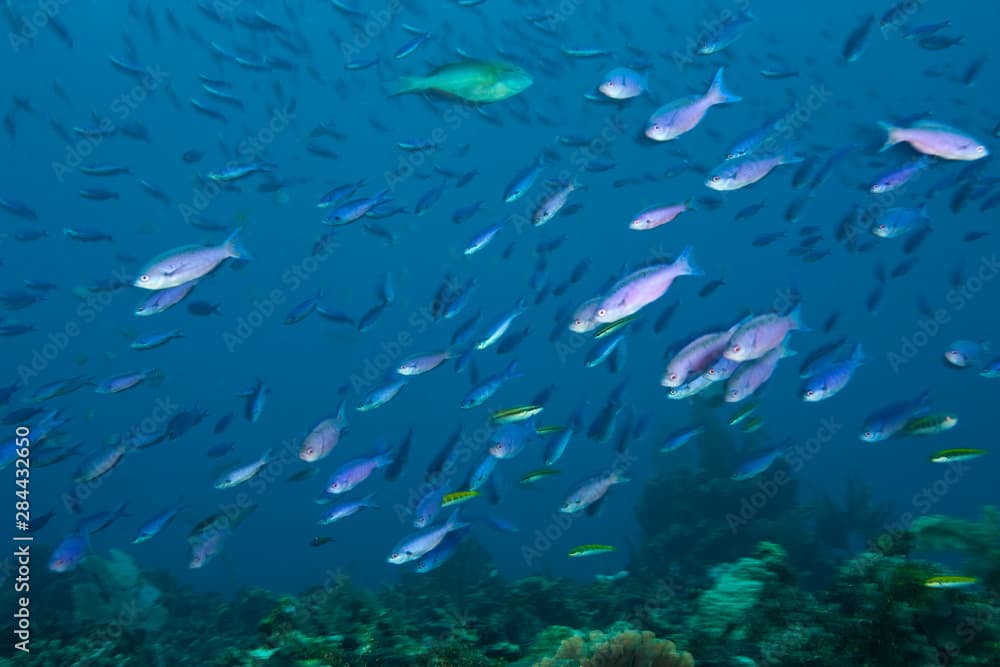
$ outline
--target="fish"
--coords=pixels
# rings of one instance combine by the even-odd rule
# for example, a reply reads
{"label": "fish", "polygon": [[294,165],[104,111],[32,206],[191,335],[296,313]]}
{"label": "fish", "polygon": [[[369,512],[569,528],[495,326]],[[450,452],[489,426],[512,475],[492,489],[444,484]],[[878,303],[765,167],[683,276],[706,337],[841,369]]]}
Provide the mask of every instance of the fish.
{"label": "fish", "polygon": [[617,550],[615,546],[603,544],[585,544],[572,548],[568,553],[568,557],[582,557],[614,552]]}
{"label": "fish", "polygon": [[366,508],[378,508],[379,506],[374,499],[375,494],[371,493],[359,499],[351,500],[347,500],[333,504],[323,517],[319,519],[318,524],[323,525],[328,525],[353,515]]}
{"label": "fish", "polygon": [[459,491],[446,494],[441,498],[441,506],[442,508],[458,504],[462,504],[480,495],[479,490],[467,490],[463,491]]}
{"label": "fish", "polygon": [[48,569],[57,573],[69,572],[77,567],[89,553],[89,542],[87,536],[78,532],[73,532],[63,537],[63,538],[53,551],[48,563]]}
{"label": "fish", "polygon": [[615,322],[635,313],[663,296],[676,278],[684,276],[699,276],[704,274],[693,261],[693,248],[688,245],[673,263],[652,265],[629,274],[612,286],[607,295],[603,297],[593,315],[594,322],[599,323]]}
{"label": "fish", "polygon": [[439,526],[431,527],[419,533],[409,536],[398,543],[387,558],[387,562],[394,564],[404,564],[420,558],[431,551],[441,543],[449,533],[459,530],[469,525],[468,523],[460,520],[459,515],[460,509],[456,509],[445,523]]}
{"label": "fish", "polygon": [[299,452],[299,458],[305,462],[312,463],[326,458],[338,444],[341,438],[347,431],[348,427],[346,417],[346,401],[342,401],[335,416],[323,419],[316,425],[304,439]]}
{"label": "fish", "polygon": [[634,216],[628,225],[629,229],[638,231],[651,230],[673,221],[682,213],[692,210],[690,204],[690,200],[679,204],[660,206],[656,206],[645,209]]}
{"label": "fish", "polygon": [[787,453],[790,446],[786,443],[784,444],[767,450],[762,453],[758,454],[739,465],[737,469],[730,478],[735,481],[743,481],[752,479],[767,471],[770,467]]}
{"label": "fish", "polygon": [[987,450],[975,448],[954,448],[939,451],[933,454],[929,458],[930,461],[936,463],[949,463],[965,461],[979,458],[987,454]]}
{"label": "fish", "polygon": [[657,142],[671,141],[695,128],[703,119],[709,108],[716,105],[733,103],[741,101],[742,97],[730,92],[725,86],[723,79],[724,68],[719,68],[706,94],[684,97],[662,106],[653,112],[646,124],[645,136]]}
{"label": "fish", "polygon": [[132,542],[133,544],[137,544],[145,542],[160,534],[175,518],[180,508],[175,506],[161,512],[157,514],[148,520],[141,526]]}
{"label": "fish", "polygon": [[515,173],[515,174],[503,191],[502,198],[505,203],[512,203],[520,199],[531,189],[546,166],[545,160],[543,156],[538,156],[531,164]]}
{"label": "fish", "polygon": [[722,355],[729,359],[741,362],[758,359],[781,344],[787,334],[793,331],[809,331],[801,317],[801,305],[798,305],[786,315],[771,313],[751,317],[741,323],[732,333]]}
{"label": "fish", "polygon": [[753,153],[746,156],[726,161],[713,170],[704,184],[711,189],[724,192],[738,190],[758,182],[764,178],[779,166],[803,162],[804,158],[800,156],[779,151],[779,152],[757,154]]}
{"label": "fish", "polygon": [[807,402],[816,402],[829,399],[844,389],[857,369],[867,358],[864,354],[861,344],[858,342],[849,358],[843,361],[832,363],[829,367],[818,372],[809,378],[801,392],[801,398]]}
{"label": "fish", "polygon": [[441,66],[422,77],[408,77],[401,79],[392,95],[398,95],[410,93],[432,92],[475,103],[490,103],[497,102],[522,93],[533,84],[533,79],[526,71],[517,65],[496,61],[483,61],[470,59]]}
{"label": "fish", "polygon": [[630,481],[621,471],[614,470],[587,478],[573,489],[566,497],[559,508],[562,513],[574,513],[584,510],[602,500],[605,495],[613,485],[625,483]]}
{"label": "fish", "polygon": [[381,449],[370,455],[351,459],[340,466],[330,477],[326,486],[326,493],[333,494],[339,494],[348,492],[366,479],[377,470],[391,465],[393,458],[387,449]]}
{"label": "fish", "polygon": [[985,145],[961,131],[939,122],[928,120],[916,121],[910,128],[896,126],[887,122],[879,121],[879,126],[887,133],[887,139],[880,150],[884,151],[899,143],[907,143],[919,153],[947,160],[972,161],[982,159],[988,156],[990,152]]}
{"label": "fish", "polygon": [[527,472],[520,478],[519,482],[522,484],[532,484],[540,480],[550,476],[559,474],[559,471],[551,468],[542,468]]}
{"label": "fish", "polygon": [[659,451],[662,453],[668,453],[679,449],[705,432],[705,428],[700,425],[695,427],[686,427],[671,433],[665,437],[664,442]]}
{"label": "fish", "polygon": [[160,376],[162,372],[158,369],[148,369],[148,370],[119,374],[98,383],[95,387],[95,392],[101,394],[113,394],[128,390],[140,384],[148,379]]}
{"label": "fish", "polygon": [[555,217],[565,207],[569,197],[574,191],[585,187],[574,178],[572,181],[558,186],[546,197],[539,203],[532,215],[532,223],[536,228],[544,225]]}
{"label": "fish", "polygon": [[971,586],[978,583],[978,579],[974,577],[950,575],[945,575],[927,578],[923,583],[924,586],[930,588],[959,588]]}
{"label": "fish", "polygon": [[512,380],[524,376],[519,370],[519,363],[515,360],[510,362],[505,370],[484,380],[474,387],[464,396],[459,405],[463,409],[471,409],[480,406],[494,396],[499,389]]}
{"label": "fish", "polygon": [[134,286],[150,290],[161,290],[179,286],[199,279],[215,270],[219,265],[227,259],[233,258],[246,260],[251,258],[240,239],[241,228],[236,230],[219,246],[186,246],[166,252],[147,263],[133,283]]}
{"label": "fish", "polygon": [[627,67],[616,67],[604,75],[601,83],[597,87],[600,93],[613,100],[627,100],[638,96],[645,92],[648,86],[648,77]]}
{"label": "fish", "polygon": [[273,449],[268,449],[256,460],[247,464],[243,464],[223,474],[217,478],[214,484],[214,488],[221,490],[232,488],[249,481],[257,475],[266,466],[272,461],[274,454]]}
{"label": "fish", "polygon": [[934,413],[936,414],[923,415],[912,417],[904,424],[900,431],[900,435],[907,436],[924,436],[938,434],[953,429],[958,423],[958,417],[951,413]]}
{"label": "fish", "polygon": [[947,348],[943,356],[946,361],[952,366],[959,368],[974,367],[983,365],[986,353],[991,350],[991,341],[958,340],[950,343]]}

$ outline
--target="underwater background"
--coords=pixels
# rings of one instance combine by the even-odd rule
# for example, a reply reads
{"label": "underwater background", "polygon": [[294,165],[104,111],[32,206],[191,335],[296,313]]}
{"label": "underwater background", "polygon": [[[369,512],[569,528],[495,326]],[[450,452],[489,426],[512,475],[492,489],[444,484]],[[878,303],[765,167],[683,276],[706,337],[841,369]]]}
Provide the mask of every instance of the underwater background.
{"label": "underwater background", "polygon": [[[990,53],[1000,8],[991,2],[544,2],[364,0],[158,3],[5,2],[0,188],[0,465],[10,507],[10,553],[0,569],[5,632],[2,665],[1000,665],[1000,522],[996,457],[998,253],[997,65]],[[666,368],[699,335],[719,333],[717,354],[692,366],[691,380],[725,358],[723,346],[783,327],[767,349],[740,365],[775,362],[749,396],[728,400],[734,381],[706,382],[683,398],[662,384]],[[634,287],[622,316],[598,323],[595,309],[652,271],[668,272],[688,246],[693,267],[666,288]],[[168,289],[197,287],[153,316],[140,275],[171,281],[192,252],[208,264]],[[710,183],[728,161],[752,169],[758,159],[783,163],[761,179],[724,192]],[[642,211],[683,204],[684,211],[655,229],[629,228]],[[673,140],[654,140],[650,125],[691,121]],[[883,146],[899,127],[938,134]],[[497,377],[478,406],[464,408],[463,397]],[[336,446],[309,461],[307,434]],[[720,68],[731,100],[708,99]],[[418,544],[409,563],[388,562],[411,539]],[[821,377],[826,400],[803,400]],[[327,492],[341,476],[351,478],[347,494]],[[318,522],[346,504],[343,519]],[[15,555],[30,543],[30,566]],[[885,439],[865,440],[874,423]]]}

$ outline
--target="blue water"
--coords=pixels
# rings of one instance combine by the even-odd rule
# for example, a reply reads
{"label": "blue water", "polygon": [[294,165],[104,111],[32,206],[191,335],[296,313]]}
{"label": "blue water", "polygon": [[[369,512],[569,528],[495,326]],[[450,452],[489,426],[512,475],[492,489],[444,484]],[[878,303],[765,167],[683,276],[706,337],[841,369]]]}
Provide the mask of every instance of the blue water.
{"label": "blue water", "polygon": [[[4,316],[35,325],[32,333],[2,339],[0,382],[24,381],[8,409],[20,407],[41,384],[82,374],[99,380],[130,370],[162,368],[166,380],[107,397],[85,389],[46,403],[73,418],[63,429],[90,450],[152,416],[159,401],[209,410],[206,420],[182,438],[129,454],[81,502],[83,515],[127,502],[130,516],[91,538],[94,553],[123,548],[146,569],[168,571],[185,585],[229,594],[248,584],[293,593],[338,570],[371,587],[395,580],[403,569],[384,562],[392,546],[413,529],[398,510],[418,494],[425,470],[456,428],[469,435],[488,423],[489,410],[527,402],[544,387],[554,386],[538,425],[563,424],[583,400],[588,428],[614,386],[627,377],[626,411],[651,421],[646,437],[630,444],[626,484],[613,487],[600,515],[559,528],[559,505],[575,482],[613,466],[618,435],[604,445],[577,434],[555,475],[526,490],[516,480],[540,466],[542,443],[498,467],[504,490],[499,506],[476,498],[463,510],[474,517],[493,512],[519,525],[519,534],[502,534],[478,523],[472,532],[505,578],[548,572],[585,580],[629,566],[624,540],[638,541],[633,508],[651,476],[699,461],[696,446],[661,456],[657,437],[691,422],[691,401],[668,401],[659,385],[666,354],[706,330],[728,327],[745,313],[786,309],[788,289],[798,290],[809,333],[793,333],[789,345],[801,355],[782,362],[760,398],[764,429],[748,443],[808,442],[825,423],[837,431],[794,471],[803,504],[825,492],[839,497],[848,479],[862,479],[878,502],[894,503],[897,517],[930,513],[972,517],[996,498],[994,459],[974,460],[955,483],[941,484],[943,469],[926,461],[931,452],[951,447],[989,447],[995,427],[996,381],[946,366],[942,355],[950,341],[997,339],[996,235],[980,198],[954,214],[948,207],[956,188],[941,188],[928,199],[932,231],[909,274],[888,281],[876,312],[865,308],[880,264],[890,271],[904,258],[901,239],[880,241],[866,254],[852,254],[835,239],[836,227],[852,204],[870,205],[872,180],[912,151],[904,146],[876,154],[883,137],[875,122],[923,113],[968,132],[996,151],[996,68],[990,59],[972,86],[956,80],[970,63],[990,50],[1000,12],[991,2],[920,3],[912,23],[951,19],[948,34],[965,35],[961,45],[935,52],[876,27],[865,55],[849,65],[839,55],[845,37],[873,7],[863,2],[810,4],[760,1],[745,36],[723,52],[676,63],[713,9],[704,3],[486,3],[471,9],[449,3],[363,3],[369,35],[352,33],[352,19],[324,2],[245,2],[228,15],[262,10],[309,50],[293,54],[268,33],[214,24],[191,7],[172,10],[185,30],[175,35],[157,7],[155,34],[146,23],[145,10],[77,2],[58,7],[55,18],[73,34],[70,51],[48,27],[0,55],[6,97],[29,98],[34,112],[15,111],[16,137],[1,137],[0,194],[38,209],[35,222],[3,214],[2,289],[20,289],[24,277],[57,283],[46,302]],[[557,312],[595,295],[609,281],[655,257],[673,257],[690,244],[705,277],[678,279],[666,296],[640,313],[643,325],[627,336],[627,361],[617,374],[582,363],[592,343],[565,330],[550,342]],[[221,316],[195,317],[181,304],[152,318],[136,318],[132,309],[149,293],[129,286],[88,305],[70,290],[115,276],[132,278],[148,259],[180,245],[221,242],[225,235],[186,225],[187,209],[231,229],[241,225],[252,262],[220,268],[188,297],[221,304]],[[471,378],[448,364],[411,382],[389,405],[365,414],[352,409],[384,373],[412,354],[446,348],[456,325],[478,310],[481,328],[524,297],[529,308],[511,329],[532,331],[510,356],[481,351],[473,359],[482,378],[517,358],[526,377],[510,382],[485,408],[458,410]],[[704,178],[735,141],[790,104],[801,110],[789,147],[821,162],[848,148],[793,224],[782,219],[787,205],[807,193],[790,185],[797,166],[785,166],[751,187],[722,195],[703,186]],[[457,59],[456,48],[472,56],[518,61],[535,79],[528,91],[479,111],[455,102],[389,95],[396,80]],[[541,178],[577,177],[585,187],[570,197],[581,209],[538,228],[505,229],[483,253],[466,258],[461,251],[473,234],[506,215],[530,214],[526,201],[503,204],[502,188],[545,148],[562,157]],[[327,475],[345,460],[397,442],[413,428],[411,457],[399,481],[387,483],[379,471],[349,496],[376,492],[380,507],[325,528],[315,525],[324,508],[313,503]],[[379,221],[397,237],[391,245],[354,224],[336,229],[328,258],[313,258],[313,244],[328,230],[315,203],[329,187],[365,178],[364,196],[386,187],[407,212]],[[935,410],[959,414],[959,427],[941,435],[868,445],[857,438],[862,419],[877,408],[930,390]],[[818,405],[800,401],[797,369],[802,356],[840,336],[863,345],[869,359],[842,393]],[[718,66],[743,102],[712,108],[698,127],[674,142],[659,145],[641,138],[643,123],[658,104],[705,90]],[[221,556],[203,569],[189,570],[186,535],[194,523],[243,497],[260,506],[234,533]],[[32,511],[57,514],[36,540],[53,545],[78,521],[60,499],[72,490],[76,458],[32,472]],[[249,136],[289,183],[277,193],[258,192],[259,174],[214,194],[196,176],[224,166]],[[321,304],[359,317],[378,303],[378,285],[391,273],[397,298],[365,334],[314,316],[292,327],[281,324],[290,309],[322,289]],[[621,105],[584,100],[609,68],[637,61],[649,62],[650,93]],[[350,430],[328,459],[310,465],[293,458],[303,435],[345,398]],[[566,242],[547,256],[550,289],[584,257],[593,261],[581,282],[535,305],[536,245],[564,235]],[[717,196],[720,208],[702,207],[657,230],[630,232],[626,222],[644,206]],[[426,312],[445,274],[478,281],[470,304],[455,320],[433,321]],[[227,466],[284,444],[287,459],[244,486],[220,492],[211,483]],[[95,116],[148,129],[148,142],[121,136],[65,141],[51,128],[90,124]],[[213,53],[210,43],[296,62],[297,70],[252,71]],[[417,198],[442,180],[432,167],[480,173],[462,190],[451,185],[428,213],[412,215]],[[933,185],[967,164],[940,164],[898,193],[895,206],[919,206]],[[151,542],[129,545],[141,521],[176,502],[184,505],[176,522]],[[804,225],[819,226],[829,255],[814,264],[788,254]],[[261,420],[249,424],[235,395],[260,377],[271,391]],[[244,109],[211,100],[199,88],[199,73],[230,82]],[[132,336],[177,328],[186,336],[151,352],[128,349]],[[485,453],[486,444],[464,448],[451,485],[456,491]],[[395,61],[391,54],[410,37],[403,22],[435,34],[410,57]],[[344,135],[314,139],[338,155],[334,160],[308,153],[309,132],[324,121]],[[75,168],[91,161],[127,165],[135,176],[91,177]],[[619,551],[599,558],[567,559],[566,551],[583,543],[618,544]],[[115,242],[86,244],[62,237],[67,226],[105,230]],[[919,299],[944,313],[938,332],[922,338]],[[157,76],[141,81],[111,67],[108,56],[134,61]],[[615,55],[588,59],[566,57],[559,46],[597,46]],[[608,139],[577,150],[556,143],[556,135],[602,136]],[[557,11],[553,36],[532,28],[524,16]],[[433,137],[438,147],[431,155],[402,151],[396,143]],[[226,123],[200,115],[187,101],[193,95],[223,111]],[[85,186],[117,191],[118,200],[89,201],[77,194]],[[481,199],[485,208],[459,227],[451,212]],[[667,329],[654,335],[651,323],[675,300],[680,303]],[[23,244],[8,235],[25,228],[46,229],[49,237]],[[133,177],[147,179],[168,194],[169,205],[151,198]],[[758,75],[762,67],[797,69],[796,78],[771,80]],[[788,236],[765,248],[750,245],[757,234],[784,230]],[[376,67],[347,71],[344,56],[381,59]],[[235,451],[220,462],[205,451],[223,441],[235,441]],[[588,156],[614,162],[611,172],[581,170]],[[748,220],[734,222],[736,211],[762,201],[768,207]],[[228,412],[236,412],[229,430],[216,437],[211,425]],[[321,471],[305,482],[284,481],[307,464]],[[80,330],[57,350],[44,347],[68,327]],[[975,175],[984,186],[997,176],[991,158]],[[726,284],[706,298],[696,295],[707,281],[722,278]],[[614,188],[614,180],[647,174],[650,181]],[[694,166],[673,178],[661,174],[686,159]],[[823,334],[821,327],[833,310],[840,313],[835,331]],[[950,294],[955,267],[967,292]],[[203,151],[197,164],[182,163],[183,151]],[[307,544],[320,534],[334,539],[321,549]],[[962,238],[975,229],[992,233],[972,243]],[[919,347],[898,364],[907,340]],[[68,102],[55,96],[53,80],[68,93]],[[739,509],[719,505],[718,517]]]}

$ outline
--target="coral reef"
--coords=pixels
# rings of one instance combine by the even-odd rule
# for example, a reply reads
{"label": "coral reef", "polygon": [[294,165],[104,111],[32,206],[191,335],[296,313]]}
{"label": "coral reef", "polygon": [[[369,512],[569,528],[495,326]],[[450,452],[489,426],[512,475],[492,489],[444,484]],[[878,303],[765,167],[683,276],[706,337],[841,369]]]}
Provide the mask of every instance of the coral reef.
{"label": "coral reef", "polygon": [[81,574],[89,580],[72,585],[72,612],[74,621],[77,625],[84,626],[91,623],[108,623],[110,619],[121,625],[132,627],[138,630],[153,632],[159,630],[167,622],[167,609],[160,604],[161,593],[158,588],[145,580],[132,557],[118,549],[112,549],[106,557],[88,558],[81,567]]}
{"label": "coral reef", "polygon": [[690,653],[684,652],[678,653],[673,642],[656,638],[652,632],[614,626],[607,634],[599,631],[593,631],[585,635],[575,634],[563,639],[554,656],[542,659],[534,664],[538,667],[693,667],[694,661]]}

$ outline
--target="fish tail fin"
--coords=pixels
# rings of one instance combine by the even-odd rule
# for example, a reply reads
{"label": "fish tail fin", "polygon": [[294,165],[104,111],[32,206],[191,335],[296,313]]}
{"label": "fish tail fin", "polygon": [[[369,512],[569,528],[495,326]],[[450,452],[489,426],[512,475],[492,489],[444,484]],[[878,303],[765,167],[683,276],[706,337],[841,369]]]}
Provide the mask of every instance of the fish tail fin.
{"label": "fish tail fin", "polygon": [[788,315],[791,319],[795,330],[805,332],[813,331],[803,320],[801,313],[801,303],[798,303]]}
{"label": "fish tail fin", "polygon": [[688,244],[674,263],[683,273],[681,274],[696,276],[705,275],[695,262],[692,256],[693,250],[693,246]]}
{"label": "fish tail fin", "polygon": [[376,509],[381,508],[379,504],[375,499],[375,494],[374,492],[365,496],[362,500],[363,505],[367,507]]}
{"label": "fish tail fin", "polygon": [[520,372],[519,367],[519,362],[515,359],[510,362],[504,374],[507,379],[512,379],[516,378],[523,377],[523,373]]}
{"label": "fish tail fin", "polygon": [[254,258],[246,249],[240,237],[243,228],[241,227],[234,230],[227,238],[224,245],[229,257],[247,260]]}
{"label": "fish tail fin", "polygon": [[885,121],[878,121],[878,125],[887,133],[887,138],[879,152],[885,151],[900,141],[897,135],[899,128]]}
{"label": "fish tail fin", "polygon": [[274,448],[268,448],[263,454],[260,459],[262,463],[266,464],[272,461],[274,456]]}
{"label": "fish tail fin", "polygon": [[446,522],[446,526],[449,528],[449,532],[454,531],[469,526],[469,523],[461,520],[460,515],[461,507],[455,509]]}
{"label": "fish tail fin", "polygon": [[423,91],[424,87],[423,80],[421,77],[401,77],[397,83],[395,90],[391,93],[393,96]]}
{"label": "fish tail fin", "polygon": [[734,103],[743,100],[742,96],[732,93],[725,85],[723,77],[724,72],[724,68],[720,67],[717,72],[709,89],[706,96],[710,98],[714,104]]}
{"label": "fish tail fin", "polygon": [[780,154],[780,163],[783,165],[796,164],[804,162],[806,158],[805,156],[793,150],[786,150]]}
{"label": "fish tail fin", "polygon": [[854,350],[852,354],[852,359],[858,364],[863,363],[871,358],[865,354],[862,344],[859,341],[856,345]]}

